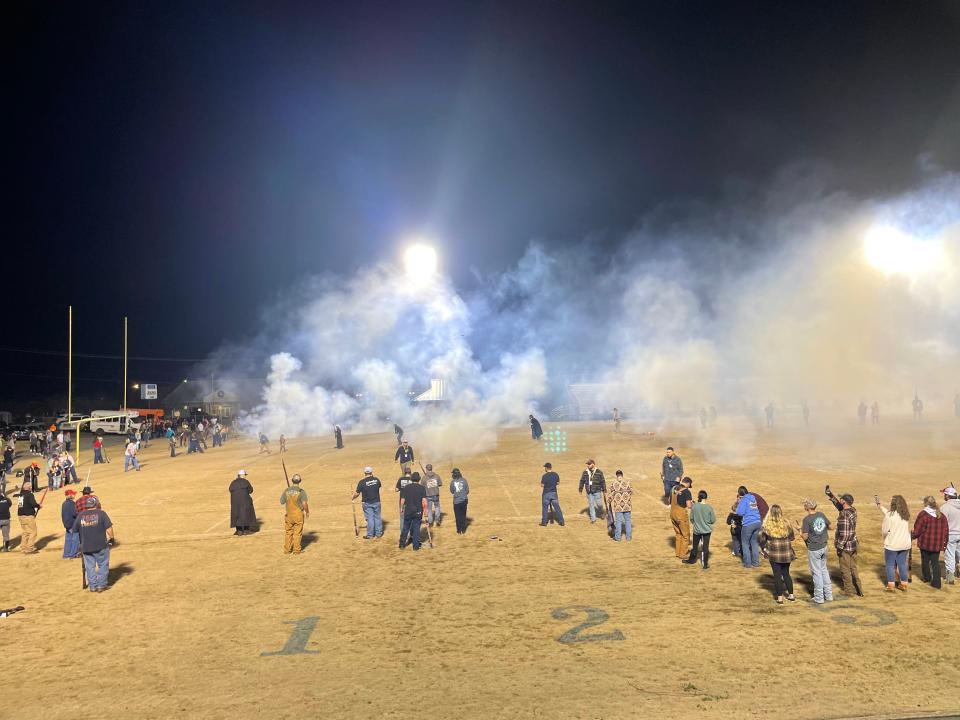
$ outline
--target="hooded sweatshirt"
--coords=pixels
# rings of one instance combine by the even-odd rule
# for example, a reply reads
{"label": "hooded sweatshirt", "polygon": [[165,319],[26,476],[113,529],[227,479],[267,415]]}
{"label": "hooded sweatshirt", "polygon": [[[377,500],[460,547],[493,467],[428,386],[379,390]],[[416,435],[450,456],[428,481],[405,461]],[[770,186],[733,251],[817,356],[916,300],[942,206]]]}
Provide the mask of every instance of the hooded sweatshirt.
{"label": "hooded sweatshirt", "polygon": [[466,478],[461,475],[453,477],[450,483],[449,488],[453,496],[453,504],[460,504],[467,501],[469,492],[469,487]]}
{"label": "hooded sweatshirt", "polygon": [[960,534],[960,499],[954,498],[947,501],[941,506],[940,511],[948,519],[949,532],[951,535],[956,534]]}
{"label": "hooded sweatshirt", "polygon": [[911,549],[912,545],[911,530],[908,521],[904,520],[897,511],[889,511],[881,507],[881,509],[884,513],[884,517],[882,523],[882,535],[884,539],[884,550],[901,551]]}

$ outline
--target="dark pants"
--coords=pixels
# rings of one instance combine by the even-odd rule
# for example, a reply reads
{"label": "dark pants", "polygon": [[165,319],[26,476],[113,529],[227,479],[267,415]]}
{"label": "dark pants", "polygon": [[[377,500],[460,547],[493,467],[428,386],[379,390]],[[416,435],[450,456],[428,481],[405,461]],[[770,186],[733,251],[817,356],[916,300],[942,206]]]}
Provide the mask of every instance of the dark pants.
{"label": "dark pants", "polygon": [[560,525],[564,525],[564,517],[559,502],[557,492],[553,491],[551,492],[544,492],[542,495],[542,513],[541,524],[546,525],[548,521],[548,510],[552,504],[555,519]]}
{"label": "dark pants", "polygon": [[779,563],[771,560],[770,563],[773,573],[775,590],[775,595],[781,598],[784,594],[793,595],[793,582],[790,573],[790,563]]}
{"label": "dark pants", "polygon": [[412,541],[414,550],[418,550],[421,544],[420,535],[420,527],[422,523],[422,512],[412,516],[408,515],[404,515],[401,526],[400,547],[403,548],[408,544],[408,537]]}
{"label": "dark pants", "polygon": [[668,504],[672,493],[673,488],[680,483],[676,480],[670,479],[664,479],[663,482],[664,497]]}
{"label": "dark pants", "polygon": [[170,441],[169,444],[170,453],[170,457],[175,457],[176,455],[176,444],[172,441]]}
{"label": "dark pants", "polygon": [[711,533],[703,534],[694,533],[691,550],[688,561],[692,563],[697,561],[698,557],[698,550],[702,542],[702,557],[699,557],[701,561],[703,568],[707,568],[709,560],[709,546],[711,537]]}
{"label": "dark pants", "polygon": [[465,534],[467,527],[467,507],[468,501],[454,504],[453,507],[455,516],[456,528],[458,534]]}
{"label": "dark pants", "polygon": [[921,574],[923,581],[929,583],[933,588],[941,589],[941,580],[939,556],[939,551],[930,551],[921,549]]}

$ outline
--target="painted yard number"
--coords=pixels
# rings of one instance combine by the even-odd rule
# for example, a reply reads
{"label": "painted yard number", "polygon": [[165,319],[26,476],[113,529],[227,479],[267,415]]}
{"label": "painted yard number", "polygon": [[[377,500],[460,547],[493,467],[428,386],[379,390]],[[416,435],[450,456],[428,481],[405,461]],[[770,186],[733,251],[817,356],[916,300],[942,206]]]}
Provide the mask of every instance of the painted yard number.
{"label": "painted yard number", "polygon": [[289,638],[283,648],[278,651],[261,653],[261,657],[290,655],[303,654],[319,654],[318,650],[307,650],[306,645],[319,620],[319,616],[310,616],[300,620],[288,621],[283,621],[287,624],[295,625]]}
{"label": "painted yard number", "polygon": [[557,640],[565,644],[572,644],[586,642],[613,641],[621,641],[626,638],[618,628],[606,633],[596,633],[581,635],[584,630],[601,625],[609,619],[609,615],[604,610],[582,605],[574,605],[552,610],[552,617],[557,620],[569,620],[574,613],[582,613],[586,614],[586,620],[563,633]]}

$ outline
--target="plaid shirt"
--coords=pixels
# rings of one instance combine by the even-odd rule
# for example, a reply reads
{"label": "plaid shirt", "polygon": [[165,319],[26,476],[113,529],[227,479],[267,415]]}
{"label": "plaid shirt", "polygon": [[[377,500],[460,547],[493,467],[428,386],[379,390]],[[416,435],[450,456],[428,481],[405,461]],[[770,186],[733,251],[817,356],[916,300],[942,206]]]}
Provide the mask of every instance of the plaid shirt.
{"label": "plaid shirt", "polygon": [[758,540],[760,548],[771,561],[781,563],[791,563],[796,559],[796,555],[793,549],[792,542],[794,539],[794,533],[792,528],[788,528],[788,537],[779,538],[768,536],[765,529],[761,529]]}
{"label": "plaid shirt", "polygon": [[843,552],[856,553],[858,548],[858,542],[856,534],[857,516],[857,512],[855,508],[851,508],[841,509],[838,519],[835,534],[835,546],[838,553]]}
{"label": "plaid shirt", "polygon": [[945,549],[948,539],[949,529],[948,520],[942,513],[935,517],[923,510],[917,515],[912,533],[912,537],[917,540],[918,547],[922,550],[939,552]]}

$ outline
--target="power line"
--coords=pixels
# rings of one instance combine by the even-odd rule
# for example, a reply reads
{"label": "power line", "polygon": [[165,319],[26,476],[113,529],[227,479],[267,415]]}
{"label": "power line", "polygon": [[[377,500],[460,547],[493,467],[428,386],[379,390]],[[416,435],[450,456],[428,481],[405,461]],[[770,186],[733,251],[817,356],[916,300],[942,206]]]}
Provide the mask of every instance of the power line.
{"label": "power line", "polygon": [[[209,358],[183,358],[161,357],[135,356],[128,356],[129,360],[153,361],[168,362],[186,362],[193,363],[206,361]],[[6,352],[66,357],[69,353],[61,351],[27,349],[25,348],[0,348],[0,352]],[[88,354],[75,352],[72,356],[81,358],[123,360],[123,355]]]}

